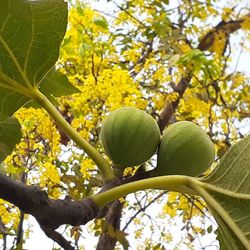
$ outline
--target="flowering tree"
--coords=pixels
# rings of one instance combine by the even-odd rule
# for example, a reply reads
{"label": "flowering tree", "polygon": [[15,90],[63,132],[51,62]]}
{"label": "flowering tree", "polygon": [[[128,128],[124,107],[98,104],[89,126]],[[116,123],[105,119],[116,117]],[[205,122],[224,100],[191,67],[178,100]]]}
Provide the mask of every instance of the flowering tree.
{"label": "flowering tree", "polygon": [[[181,247],[193,248],[199,238],[216,229],[212,227],[207,228],[203,222],[212,214],[219,226],[216,232],[221,249],[249,249],[250,233],[250,191],[249,187],[250,159],[249,117],[250,111],[249,88],[249,75],[238,68],[241,60],[241,55],[249,50],[250,11],[247,1],[180,1],[173,6],[169,1],[148,0],[122,1],[107,1],[105,10],[96,9],[84,1],[69,2],[69,6],[62,0],[25,1],[21,0],[2,0],[0,4],[0,104],[0,158],[1,162],[0,183],[0,235],[5,250],[9,239],[15,238],[12,249],[22,249],[30,229],[23,230],[23,221],[30,215],[34,216],[47,236],[65,249],[79,249],[86,230],[99,237],[96,249],[114,249],[117,243],[126,250],[132,237],[137,240],[137,249],[168,249],[173,242]],[[145,111],[156,120],[162,134],[166,127],[178,121],[191,121],[199,125],[210,137],[216,147],[216,159],[212,166],[202,176],[196,177],[181,175],[152,177],[148,173],[156,167],[156,155],[140,166],[126,168],[122,173],[106,155],[100,142],[99,136],[103,121],[110,112],[124,106],[131,106]],[[183,222],[180,231],[186,229],[181,242],[174,242],[172,233],[166,225],[171,225],[173,219],[181,218]],[[148,210],[157,205],[161,207],[155,223]],[[65,227],[70,236],[70,240],[55,230],[60,226]],[[144,236],[144,229],[149,224],[151,238]],[[192,218],[200,218],[196,225]]]}

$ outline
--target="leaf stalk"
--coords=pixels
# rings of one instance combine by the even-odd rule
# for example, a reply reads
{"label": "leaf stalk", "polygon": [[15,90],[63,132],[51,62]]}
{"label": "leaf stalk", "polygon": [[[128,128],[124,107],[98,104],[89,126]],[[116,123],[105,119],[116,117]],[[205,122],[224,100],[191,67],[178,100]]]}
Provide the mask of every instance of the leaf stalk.
{"label": "leaf stalk", "polygon": [[191,189],[187,187],[187,183],[192,182],[194,178],[186,176],[177,175],[173,175],[169,176],[163,176],[150,178],[133,182],[115,187],[104,192],[98,194],[92,197],[93,200],[99,208],[110,202],[123,197],[129,194],[129,193],[133,193],[141,190],[150,189],[164,189],[177,192],[187,193],[191,195],[197,195],[198,193]]}
{"label": "leaf stalk", "polygon": [[104,182],[107,182],[114,179],[115,175],[109,164],[101,155],[98,151],[83,138],[77,132],[62,116],[59,112],[48,99],[48,98],[41,93],[38,89],[34,89],[34,96],[35,96],[34,100],[42,106],[50,115],[54,120],[75,143],[88,154],[89,157],[94,161],[101,172]]}
{"label": "leaf stalk", "polygon": [[231,217],[227,212],[212,196],[203,188],[198,184],[201,182],[197,181],[195,182],[190,182],[189,186],[193,189],[197,191],[203,198],[208,205],[213,210],[218,214],[234,233],[245,247],[246,247],[247,250],[250,250],[250,243],[241,230]]}

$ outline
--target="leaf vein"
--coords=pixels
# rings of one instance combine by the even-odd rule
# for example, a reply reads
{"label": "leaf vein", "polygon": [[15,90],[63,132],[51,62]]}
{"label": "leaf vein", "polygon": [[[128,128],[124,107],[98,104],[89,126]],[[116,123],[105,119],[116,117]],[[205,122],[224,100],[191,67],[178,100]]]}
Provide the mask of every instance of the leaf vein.
{"label": "leaf vein", "polygon": [[217,182],[224,178],[226,177],[224,176],[228,174],[227,173],[231,170],[234,165],[238,160],[244,152],[246,148],[250,145],[250,140],[246,145],[237,155],[229,166],[226,171],[222,172],[224,173],[220,175],[221,176],[217,178],[213,181]]}
{"label": "leaf vein", "polygon": [[31,21],[32,19],[31,28],[31,36],[29,44],[27,50],[27,52],[24,64],[24,73],[27,74],[27,69],[28,61],[31,51],[33,41],[34,37],[34,22],[32,17],[34,16],[33,9],[32,10],[32,5],[30,5],[31,7],[30,6],[31,14]]}

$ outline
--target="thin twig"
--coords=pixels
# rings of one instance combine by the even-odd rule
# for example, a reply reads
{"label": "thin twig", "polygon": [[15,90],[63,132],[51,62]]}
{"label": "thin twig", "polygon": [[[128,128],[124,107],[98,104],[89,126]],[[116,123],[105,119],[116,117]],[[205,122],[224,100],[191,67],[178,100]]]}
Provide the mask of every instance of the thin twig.
{"label": "thin twig", "polygon": [[72,247],[71,243],[64,238],[61,234],[54,230],[50,228],[45,226],[41,226],[41,228],[47,236],[57,243],[66,250],[74,250],[74,247]]}
{"label": "thin twig", "polygon": [[123,228],[122,230],[125,231],[131,222],[137,217],[139,213],[143,212],[158,199],[167,193],[167,191],[165,191],[163,192],[158,195],[146,205],[143,207],[141,207],[132,217],[131,216],[129,220]]}

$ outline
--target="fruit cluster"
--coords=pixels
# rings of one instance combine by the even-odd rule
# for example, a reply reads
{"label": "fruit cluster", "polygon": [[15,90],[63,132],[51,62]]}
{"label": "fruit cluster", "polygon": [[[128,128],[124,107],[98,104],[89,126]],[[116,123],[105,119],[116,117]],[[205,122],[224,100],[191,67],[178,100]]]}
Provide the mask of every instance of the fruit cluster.
{"label": "fruit cluster", "polygon": [[125,107],[113,111],[105,120],[102,127],[100,137],[105,151],[115,165],[123,169],[127,167],[140,165],[150,159],[158,148],[157,157],[157,165],[154,171],[154,175],[179,175],[198,176],[208,169],[214,160],[215,154],[214,146],[208,135],[197,125],[188,121],[183,121],[177,122],[171,125],[166,129],[161,137],[159,128],[155,120],[148,114],[138,109],[131,107]]}

